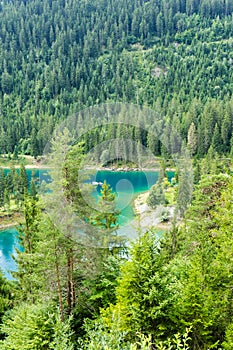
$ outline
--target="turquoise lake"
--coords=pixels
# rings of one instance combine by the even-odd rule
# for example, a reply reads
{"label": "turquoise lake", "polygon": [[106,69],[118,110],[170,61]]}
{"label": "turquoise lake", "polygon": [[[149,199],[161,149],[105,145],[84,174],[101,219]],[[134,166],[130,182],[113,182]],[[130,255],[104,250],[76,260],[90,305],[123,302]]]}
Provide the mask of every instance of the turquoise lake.
{"label": "turquoise lake", "polygon": [[[136,196],[143,192],[147,191],[157,182],[159,173],[156,171],[142,171],[128,172],[106,171],[96,171],[96,174],[91,177],[90,181],[102,182],[106,181],[117,194],[117,208],[120,210],[119,221],[120,226],[123,226],[129,223],[135,216],[133,208],[133,202]],[[97,198],[100,187],[99,185],[93,194],[93,196]],[[174,172],[167,172],[169,181],[174,176]]]}
{"label": "turquoise lake", "polygon": [[[120,226],[119,231],[124,232],[124,226],[126,227],[133,219],[135,217],[133,209],[133,201],[137,195],[148,190],[158,179],[158,172],[154,171],[121,172],[109,171],[103,171],[101,170],[90,176],[87,182],[92,182],[94,181],[103,183],[105,180],[112,187],[113,191],[117,193],[117,208],[120,210],[119,221]],[[15,253],[16,248],[20,249],[19,243],[17,239],[17,231],[12,228],[0,231],[0,267],[6,277],[10,279],[12,278],[9,270],[14,271],[17,269],[17,265],[12,257]],[[37,178],[46,182],[50,181],[47,170],[27,170],[27,174],[30,181],[32,174]],[[97,200],[101,186],[93,186],[93,197]],[[174,172],[168,172],[168,179],[170,180],[174,176]]]}
{"label": "turquoise lake", "polygon": [[8,278],[8,279],[12,279],[12,274],[11,276],[10,271],[16,271],[17,269],[17,265],[15,261],[12,257],[12,255],[16,255],[16,249],[21,249],[17,236],[17,231],[13,228],[9,228],[0,232],[0,265],[1,269],[3,272],[4,276]]}

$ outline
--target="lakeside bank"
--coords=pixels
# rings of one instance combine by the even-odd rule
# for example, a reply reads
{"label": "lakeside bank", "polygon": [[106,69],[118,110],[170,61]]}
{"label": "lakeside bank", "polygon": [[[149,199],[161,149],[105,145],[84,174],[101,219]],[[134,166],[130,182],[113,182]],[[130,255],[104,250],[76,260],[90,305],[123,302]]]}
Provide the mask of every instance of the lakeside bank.
{"label": "lakeside bank", "polygon": [[4,230],[9,228],[13,228],[19,225],[23,220],[24,219],[22,214],[18,212],[15,212],[15,213],[3,215],[0,215],[0,231],[4,231]]}
{"label": "lakeside bank", "polygon": [[[150,208],[147,203],[147,199],[149,195],[149,191],[145,191],[137,196],[134,200],[133,206],[135,214],[142,230],[144,231],[153,227],[156,227],[157,229],[167,231],[165,230],[170,230],[172,226],[172,222],[171,222],[174,215],[175,207],[174,205],[169,205],[165,207],[160,205],[153,209]],[[168,220],[164,221],[161,218],[162,210],[164,210],[165,209],[168,213]]]}

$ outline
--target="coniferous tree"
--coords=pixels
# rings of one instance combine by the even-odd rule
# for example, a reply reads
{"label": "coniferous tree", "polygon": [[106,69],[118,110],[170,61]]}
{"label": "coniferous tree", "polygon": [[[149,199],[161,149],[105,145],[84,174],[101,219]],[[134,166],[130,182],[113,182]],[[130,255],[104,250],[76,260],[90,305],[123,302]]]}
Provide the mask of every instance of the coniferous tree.
{"label": "coniferous tree", "polygon": [[189,128],[188,133],[188,140],[187,144],[189,148],[192,155],[194,155],[196,153],[197,149],[197,136],[195,124],[192,122]]}
{"label": "coniferous tree", "polygon": [[153,185],[149,193],[148,199],[147,200],[147,204],[152,208],[154,208],[159,205],[164,205],[166,202],[165,197],[162,186],[160,183],[158,184]]}
{"label": "coniferous tree", "polygon": [[4,170],[2,169],[0,169],[0,206],[1,208],[4,204],[4,195],[6,183],[5,182],[5,177]]}
{"label": "coniferous tree", "polygon": [[218,124],[216,124],[214,130],[212,141],[212,145],[214,150],[215,151],[220,154],[221,154],[222,148],[222,141],[219,129]]}
{"label": "coniferous tree", "polygon": [[98,205],[98,209],[100,212],[95,218],[95,224],[99,227],[101,227],[107,230],[111,230],[112,228],[116,229],[117,227],[117,218],[116,201],[115,203],[116,196],[112,191],[112,190],[105,180],[100,191],[100,199]]}

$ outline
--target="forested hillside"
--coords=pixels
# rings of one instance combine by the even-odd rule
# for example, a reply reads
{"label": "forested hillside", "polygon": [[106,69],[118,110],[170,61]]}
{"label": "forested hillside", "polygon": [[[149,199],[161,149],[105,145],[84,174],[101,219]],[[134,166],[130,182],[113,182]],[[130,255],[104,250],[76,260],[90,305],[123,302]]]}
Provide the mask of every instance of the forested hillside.
{"label": "forested hillside", "polygon": [[[15,213],[20,221],[17,227],[18,239],[22,249],[17,250],[17,271],[12,272],[14,280],[6,280],[0,270],[0,350],[233,350],[233,266],[232,243],[233,183],[232,168],[233,144],[233,0],[2,0],[0,4],[0,155],[4,155],[4,165],[11,165],[11,169],[0,169],[0,220]],[[83,164],[92,168],[92,156],[96,165],[127,160],[130,171],[140,157],[147,161],[144,149],[155,156],[160,168],[157,182],[138,200],[143,207],[147,206],[148,224],[143,232],[139,217],[134,217],[138,224],[137,239],[129,241],[128,226],[124,235],[119,234],[119,216],[121,208],[117,207],[117,193],[105,182],[86,182]],[[88,107],[110,102],[122,102],[126,104],[113,104],[113,112],[123,105],[119,119],[109,124],[110,107],[86,109],[88,120],[82,119],[82,112],[67,128],[61,127],[49,144],[49,154],[44,165],[51,176],[47,184],[42,183],[38,192],[38,181],[32,171],[30,181],[23,163],[18,170],[14,164],[20,154],[40,157],[56,125],[68,117]],[[90,130],[74,142],[71,133],[77,124],[79,129]],[[139,105],[152,112],[144,125],[143,113],[137,115]],[[153,220],[158,208],[162,221],[159,231]],[[157,121],[151,120],[151,116],[159,116],[158,134],[153,134]],[[119,180],[120,185],[131,188],[131,182]],[[94,199],[92,186],[99,186],[99,192]],[[131,198],[126,192],[127,201],[132,202],[135,195],[132,188]],[[168,168],[173,172],[173,179],[168,178]],[[112,140],[118,137],[120,141],[116,145]],[[177,163],[170,159],[175,154]],[[133,175],[138,175],[134,168]]]}
{"label": "forested hillside", "polygon": [[121,0],[65,1],[31,0],[29,1],[2,1],[0,8],[0,84],[1,88],[0,103],[0,153],[22,153],[36,156],[43,153],[44,146],[56,123],[67,116],[89,106],[108,101],[125,101],[142,105],[147,105],[168,118],[181,133],[186,141],[192,121],[196,132],[197,146],[194,152],[201,156],[205,154],[212,142],[218,152],[227,153],[231,151],[232,119],[233,110],[232,93],[232,50],[233,24],[232,20],[233,4],[230,0],[179,0],[149,1]]}

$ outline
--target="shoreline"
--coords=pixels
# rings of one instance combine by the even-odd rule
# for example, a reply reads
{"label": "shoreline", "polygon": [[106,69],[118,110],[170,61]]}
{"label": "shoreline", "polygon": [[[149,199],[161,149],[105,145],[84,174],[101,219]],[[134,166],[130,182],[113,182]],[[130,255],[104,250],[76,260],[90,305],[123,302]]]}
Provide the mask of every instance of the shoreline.
{"label": "shoreline", "polygon": [[144,213],[144,212],[148,212],[151,211],[149,207],[146,203],[146,201],[149,195],[149,190],[139,194],[134,200],[133,206],[135,214],[138,215],[140,215]]}
{"label": "shoreline", "polygon": [[23,217],[19,212],[16,212],[9,215],[0,216],[0,232],[12,227],[13,228],[20,225],[20,222],[23,221],[24,218]]}
{"label": "shoreline", "polygon": [[[36,169],[38,170],[42,169],[46,170],[49,168],[45,165],[39,165],[27,164],[26,166],[25,164],[25,169],[32,170]],[[0,165],[0,168],[5,169],[11,169],[11,167],[15,168],[16,169],[20,169],[20,165],[15,165],[9,166],[3,165],[5,166]]]}
{"label": "shoreline", "polygon": [[[154,164],[154,166],[151,164],[145,164],[145,166],[137,166],[136,164],[133,166],[122,165],[116,166],[118,165],[103,166],[100,164],[95,164],[88,166],[87,163],[85,167],[85,161],[82,170],[93,170],[97,171],[124,172],[135,172],[152,171],[158,172],[160,169],[160,165],[157,163]],[[48,164],[44,164],[46,163],[46,159],[35,160],[33,157],[27,156],[23,156],[22,163],[25,167],[25,169],[34,169],[38,170],[42,169],[46,170],[50,168],[49,167]],[[3,161],[2,166],[1,164],[1,154],[0,156],[0,168],[5,169],[9,169],[12,167],[19,169],[21,165],[20,163],[20,159],[18,160],[12,161],[14,160],[9,160],[5,162]],[[168,166],[165,171],[175,172],[175,168]]]}
{"label": "shoreline", "polygon": [[0,234],[3,230],[4,231],[10,228],[14,228],[20,224],[15,222],[14,223],[4,224],[1,225],[0,223]]}
{"label": "shoreline", "polygon": [[136,216],[136,219],[139,219],[141,229],[146,232],[149,229],[154,227],[160,230],[167,231],[171,229],[172,225],[171,220],[173,216],[174,212],[174,206],[170,206],[164,207],[169,211],[170,217],[168,221],[161,221],[160,217],[161,215],[161,206],[157,206],[155,209],[151,209],[147,204],[146,201],[149,194],[149,190],[140,194],[134,199],[133,206],[134,212]]}
{"label": "shoreline", "polygon": [[[159,172],[160,169],[158,168],[141,168],[136,169],[136,168],[129,169],[113,168],[115,169],[94,167],[92,168],[88,168],[82,169],[80,170],[89,171],[103,171],[124,173],[135,172],[133,173],[142,172]],[[52,169],[47,167],[49,166],[44,165],[25,165],[25,169],[28,170],[49,170]],[[11,168],[11,166],[1,166],[0,164],[0,169],[5,169],[10,170]],[[171,168],[165,170],[168,172],[174,172],[175,174],[175,169],[169,169]],[[20,169],[20,165],[14,165],[13,168],[16,169]]]}
{"label": "shoreline", "polygon": [[[100,171],[119,172],[141,172],[146,171],[159,172],[161,168],[157,167],[152,168],[144,167],[140,168],[136,167],[135,168],[123,167],[101,167],[97,165],[96,167],[87,167],[82,170],[93,170]],[[170,167],[166,168],[167,173],[168,172],[174,172],[175,174],[175,168],[171,168]]]}

